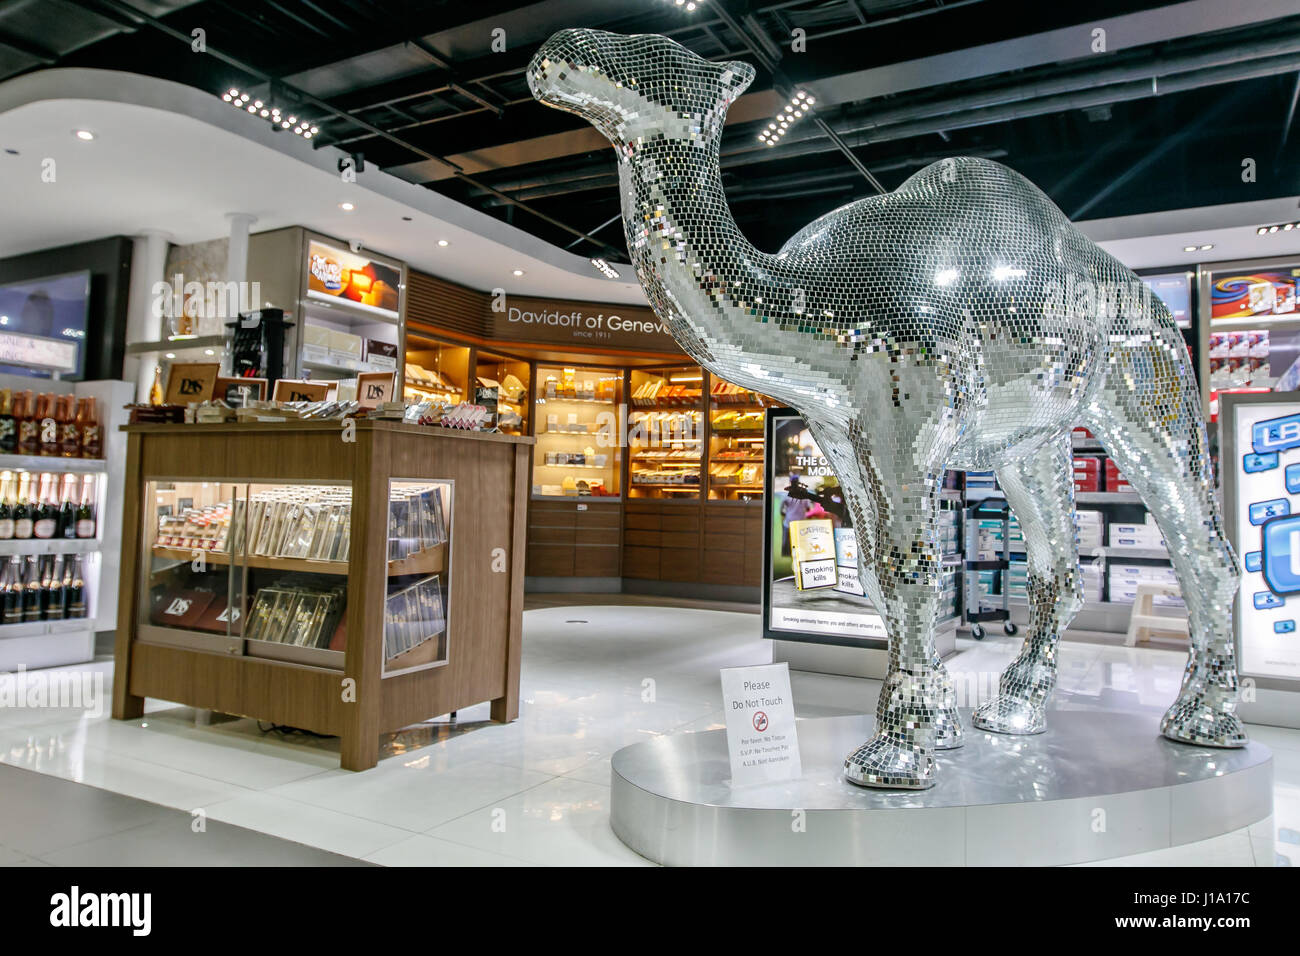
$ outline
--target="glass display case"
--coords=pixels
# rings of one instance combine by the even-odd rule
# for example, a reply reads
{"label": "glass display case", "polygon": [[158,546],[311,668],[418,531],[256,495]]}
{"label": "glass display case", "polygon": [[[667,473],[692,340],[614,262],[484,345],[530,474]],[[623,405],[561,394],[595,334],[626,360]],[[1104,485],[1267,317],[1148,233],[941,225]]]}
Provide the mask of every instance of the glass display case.
{"label": "glass display case", "polygon": [[476,401],[483,405],[489,400],[495,400],[497,411],[497,426],[503,433],[520,436],[527,434],[530,409],[529,397],[530,375],[530,365],[527,361],[500,354],[481,351],[477,353],[475,371]]}
{"label": "glass display case", "polygon": [[[157,642],[340,668],[347,645],[346,614],[352,551],[352,491],[346,483],[175,482],[151,481],[145,492],[154,512],[144,526],[147,562],[138,625],[141,636]],[[389,483],[387,578],[384,623],[384,674],[446,663],[452,481],[392,479]]]}
{"label": "glass display case", "polygon": [[351,542],[351,489],[346,483],[326,484],[199,481],[150,481],[146,488],[146,500],[152,507],[151,519],[143,522],[146,556],[138,623],[140,635],[153,641],[342,668],[346,639],[344,621]]}
{"label": "glass display case", "polygon": [[764,488],[764,435],[765,409],[775,403],[766,397],[715,378],[711,381],[709,407],[710,433],[707,470],[709,475],[708,499],[749,502],[762,500]]}
{"label": "glass display case", "polygon": [[469,347],[453,345],[408,331],[405,362],[404,399],[409,402],[430,401],[453,405],[467,400],[471,371],[470,367],[471,351]]}
{"label": "glass display case", "polygon": [[389,519],[387,543],[388,566],[384,620],[384,670],[386,675],[445,664],[448,659],[448,602],[450,591],[450,553],[453,487],[451,480],[393,480],[389,481]]}
{"label": "glass display case", "polygon": [[538,364],[536,372],[537,378],[535,421],[537,445],[534,453],[533,490],[534,495],[552,497],[617,497],[620,492],[620,456],[618,411],[622,397],[622,375],[619,370]]}
{"label": "glass display case", "polygon": [[632,370],[628,438],[630,472],[629,497],[668,498],[698,497],[703,454],[703,372],[697,365],[664,368]]}

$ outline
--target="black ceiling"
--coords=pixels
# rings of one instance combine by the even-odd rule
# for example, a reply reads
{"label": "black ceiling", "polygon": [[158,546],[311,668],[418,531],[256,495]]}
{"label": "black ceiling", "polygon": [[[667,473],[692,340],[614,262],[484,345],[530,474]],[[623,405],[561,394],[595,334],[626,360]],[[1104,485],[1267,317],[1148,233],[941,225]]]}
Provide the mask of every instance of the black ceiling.
{"label": "black ceiling", "polygon": [[[0,0],[0,77],[49,66],[90,66],[149,73],[220,94],[233,85],[297,110],[320,127],[315,142],[363,154],[366,162],[472,205],[550,241],[589,255],[615,255],[621,248],[613,155],[581,121],[531,101],[522,70],[541,41],[557,28],[577,26],[668,34],[709,59],[743,58],[759,67],[758,80],[734,109],[723,147],[724,181],[736,220],[758,246],[773,250],[810,217],[902,181],[920,166],[947,156],[973,154],[1000,160],[1030,177],[1073,218],[1093,218],[1300,194],[1300,131],[1291,130],[1300,87],[1300,3],[1275,3],[1282,16],[1264,23],[1223,18],[1206,31],[1181,23],[1182,36],[1135,47],[1112,37],[1117,50],[1034,64],[999,59],[996,48],[983,49],[961,80],[933,86],[914,80],[882,93],[845,79],[851,73],[946,54],[956,63],[964,50],[1077,25],[1086,41],[1089,24],[1114,15],[1151,11],[1151,19],[1183,16],[1188,7],[1157,2],[1089,0],[1086,18],[1074,4],[985,0],[697,0],[694,12],[669,0],[551,0],[526,4],[504,0],[199,0],[193,3],[108,0]],[[835,92],[817,112],[822,129],[805,120],[775,149],[755,141],[775,97],[808,85]],[[790,52],[793,30],[805,31],[808,52]],[[1242,182],[1241,162],[1256,160],[1256,182]],[[194,31],[202,30],[207,52],[192,51]]]}

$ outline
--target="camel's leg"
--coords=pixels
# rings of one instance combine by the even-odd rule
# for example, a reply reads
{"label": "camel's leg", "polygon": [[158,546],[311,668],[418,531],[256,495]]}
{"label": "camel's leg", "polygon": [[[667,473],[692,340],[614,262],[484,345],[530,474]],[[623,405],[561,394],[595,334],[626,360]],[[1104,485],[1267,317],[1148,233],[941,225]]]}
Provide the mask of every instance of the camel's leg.
{"label": "camel's leg", "polygon": [[[834,426],[809,421],[809,425],[821,451],[831,464],[838,478],[852,517],[858,545],[859,577],[867,596],[881,613],[885,614],[885,603],[873,560],[879,533],[875,509],[868,505],[876,496],[872,475],[860,468],[853,441],[847,432]],[[957,711],[955,684],[936,652],[931,665],[941,688],[941,706],[936,718],[935,745],[939,750],[960,748],[964,741],[964,730]],[[854,437],[861,444],[863,439],[855,433]]]}
{"label": "camel's leg", "polygon": [[872,475],[877,509],[877,536],[874,560],[889,637],[889,670],[879,695],[875,735],[846,758],[844,772],[848,780],[866,787],[922,789],[933,785],[936,729],[944,707],[945,689],[941,670],[936,669],[934,630],[939,611],[941,571],[937,527],[943,469],[937,465],[921,476],[882,473],[863,460],[863,472]]}
{"label": "camel's leg", "polygon": [[1029,622],[1020,654],[1001,675],[998,694],[978,707],[972,722],[980,728],[1008,734],[1035,734],[1045,730],[1045,707],[1057,678],[1057,647],[1060,636],[1083,602],[1077,551],[1071,445],[1068,435],[1045,445],[1029,457],[997,468],[997,477],[1023,533],[1026,548]]}
{"label": "camel's leg", "polygon": [[1184,343],[1176,329],[1157,330],[1148,344],[1115,346],[1103,390],[1089,404],[1087,422],[1153,514],[1166,542],[1190,617],[1190,652],[1179,696],[1162,720],[1161,731],[1172,740],[1208,746],[1237,747],[1246,744],[1246,732],[1235,713],[1238,685],[1230,611],[1240,580],[1236,560],[1224,533],[1220,508],[1216,497],[1201,405]]}

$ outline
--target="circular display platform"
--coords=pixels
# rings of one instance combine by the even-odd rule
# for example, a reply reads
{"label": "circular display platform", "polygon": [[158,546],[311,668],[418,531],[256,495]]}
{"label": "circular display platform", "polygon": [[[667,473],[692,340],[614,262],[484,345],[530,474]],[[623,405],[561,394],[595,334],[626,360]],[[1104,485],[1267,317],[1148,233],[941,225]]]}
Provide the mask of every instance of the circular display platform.
{"label": "circular display platform", "polygon": [[800,780],[732,789],[725,731],[666,736],[620,749],[612,759],[611,825],[622,841],[645,858],[669,865],[1056,865],[1108,859],[1190,843],[1244,828],[1272,815],[1273,769],[1271,751],[1257,742],[1233,751],[1176,744],[1158,735],[1158,716],[1052,710],[1045,734],[1026,737],[1002,736],[974,729],[965,710],[966,746],[938,754],[937,785],[925,791],[890,791],[859,788],[840,777],[844,756],[871,736],[874,720],[867,716],[808,719],[796,723],[803,774]]}

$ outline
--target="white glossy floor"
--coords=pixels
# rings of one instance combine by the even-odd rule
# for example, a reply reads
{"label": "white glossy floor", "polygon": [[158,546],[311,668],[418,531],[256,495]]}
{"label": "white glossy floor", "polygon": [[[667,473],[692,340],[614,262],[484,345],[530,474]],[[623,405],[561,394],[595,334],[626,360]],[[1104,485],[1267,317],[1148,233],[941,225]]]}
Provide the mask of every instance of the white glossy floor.
{"label": "white glossy floor", "polygon": [[[336,853],[387,865],[648,865],[619,842],[608,827],[609,759],[616,749],[649,736],[722,727],[717,669],[769,661],[771,648],[758,636],[756,615],[669,607],[603,606],[545,608],[526,612],[521,719],[508,726],[489,724],[486,705],[460,713],[454,726],[442,720],[396,736],[377,769],[360,774],[339,771],[336,741],[262,733],[252,720],[229,720],[196,727],[194,711],[150,700],[146,719],[125,723],[72,711],[0,707],[0,761],[158,803]],[[1176,693],[1184,655],[1171,651],[1065,642],[1056,708],[1162,710]],[[1254,727],[1251,732],[1275,751],[1275,808],[1273,822],[1198,844],[1116,861],[1125,864],[1248,866],[1300,863],[1300,731]],[[793,694],[800,717],[859,713],[875,705],[877,682],[795,673]],[[1018,639],[991,638],[980,644],[964,639],[949,666],[971,705],[995,683],[997,673],[1018,647]],[[111,661],[87,666],[104,674],[111,687]],[[103,863],[114,862],[109,840]]]}

